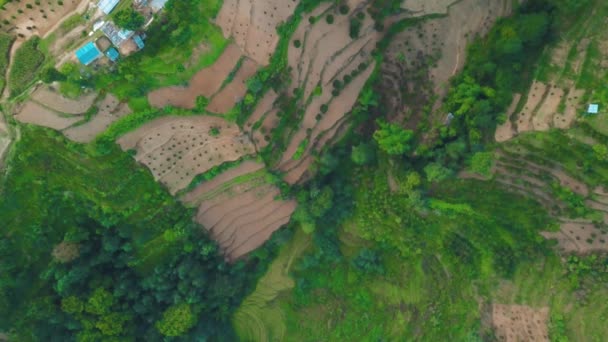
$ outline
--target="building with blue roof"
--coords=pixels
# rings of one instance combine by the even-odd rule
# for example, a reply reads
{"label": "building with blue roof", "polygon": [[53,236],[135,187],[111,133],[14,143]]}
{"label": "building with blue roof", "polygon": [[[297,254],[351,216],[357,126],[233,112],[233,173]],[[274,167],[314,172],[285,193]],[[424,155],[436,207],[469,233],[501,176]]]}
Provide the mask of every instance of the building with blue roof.
{"label": "building with blue roof", "polygon": [[99,58],[102,54],[94,43],[95,42],[90,42],[75,52],[78,59],[82,64],[87,65],[91,64],[94,61]]}
{"label": "building with blue roof", "polygon": [[101,0],[98,4],[98,6],[103,13],[108,14],[115,8],[119,1],[120,0]]}
{"label": "building with blue roof", "polygon": [[599,112],[599,104],[590,104],[588,108],[588,114],[598,114]]}
{"label": "building with blue roof", "polygon": [[114,62],[118,59],[120,55],[118,51],[113,47],[110,47],[105,53],[108,58],[113,62]]}
{"label": "building with blue roof", "polygon": [[145,46],[143,39],[139,35],[135,35],[133,38],[134,41],[137,46],[140,50],[144,48]]}

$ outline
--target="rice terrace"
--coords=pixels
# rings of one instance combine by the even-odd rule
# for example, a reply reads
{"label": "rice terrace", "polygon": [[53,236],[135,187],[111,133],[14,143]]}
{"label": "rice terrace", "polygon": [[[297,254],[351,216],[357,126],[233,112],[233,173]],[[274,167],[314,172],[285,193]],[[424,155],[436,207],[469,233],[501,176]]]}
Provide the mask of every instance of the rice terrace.
{"label": "rice terrace", "polygon": [[608,337],[608,119],[608,1],[597,0],[0,0],[0,311],[0,341],[607,341]]}

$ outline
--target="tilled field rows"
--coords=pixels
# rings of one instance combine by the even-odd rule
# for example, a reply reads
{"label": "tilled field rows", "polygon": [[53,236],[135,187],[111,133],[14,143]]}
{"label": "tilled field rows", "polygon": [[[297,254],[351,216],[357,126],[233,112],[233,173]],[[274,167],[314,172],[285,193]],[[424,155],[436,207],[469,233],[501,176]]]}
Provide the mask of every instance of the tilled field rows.
{"label": "tilled field rows", "polygon": [[183,196],[182,200],[188,205],[197,207],[196,221],[205,227],[220,246],[228,260],[233,261],[243,256],[262,245],[274,232],[289,221],[296,207],[296,202],[292,200],[288,201],[279,199],[280,193],[275,186],[267,183],[265,179],[267,173],[262,170],[264,166],[248,160],[229,172],[232,178],[221,175],[222,179],[214,180],[202,184],[191,192]]}

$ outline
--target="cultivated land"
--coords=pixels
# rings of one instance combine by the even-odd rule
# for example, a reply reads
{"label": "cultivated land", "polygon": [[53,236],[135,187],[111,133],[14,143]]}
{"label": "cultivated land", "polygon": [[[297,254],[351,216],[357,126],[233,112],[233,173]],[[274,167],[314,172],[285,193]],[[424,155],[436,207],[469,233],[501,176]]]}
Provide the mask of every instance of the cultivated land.
{"label": "cultivated land", "polygon": [[[416,0],[170,0],[147,29],[146,48],[113,64],[105,60],[88,67],[75,64],[73,50],[84,43],[100,13],[86,1],[7,3],[0,12],[0,46],[6,46],[6,59],[0,62],[4,89],[0,135],[0,233],[0,340],[7,336],[14,340],[133,340],[353,341],[408,340],[435,341],[604,341],[608,335],[608,266],[608,90],[608,31],[604,30],[608,7],[604,1]],[[585,114],[589,103],[600,104],[599,115]],[[114,13],[130,9],[130,1],[121,1]],[[58,79],[47,85],[38,80],[42,75]]]}
{"label": "cultivated land", "polygon": [[196,117],[169,117],[155,120],[123,136],[117,141],[123,150],[136,150],[135,159],[149,168],[157,180],[165,185],[173,194],[185,188],[191,183],[195,176],[223,163],[233,161],[254,153],[254,148],[248,137],[242,134],[238,127],[220,118],[204,116]]}

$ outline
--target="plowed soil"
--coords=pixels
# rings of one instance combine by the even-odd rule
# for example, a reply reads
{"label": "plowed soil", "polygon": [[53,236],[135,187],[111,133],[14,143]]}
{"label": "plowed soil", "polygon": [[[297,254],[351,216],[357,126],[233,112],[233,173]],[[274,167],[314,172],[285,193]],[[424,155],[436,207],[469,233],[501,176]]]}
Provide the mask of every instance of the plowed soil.
{"label": "plowed soil", "polygon": [[542,234],[545,238],[557,240],[559,249],[567,253],[589,254],[595,252],[604,252],[608,251],[608,233],[604,230],[599,229],[592,222],[581,220],[582,221],[566,220],[561,223],[559,232],[543,232]]}
{"label": "plowed soil", "polygon": [[237,72],[233,80],[217,94],[213,97],[212,101],[208,104],[207,109],[209,112],[216,113],[226,113],[238,102],[243,98],[247,90],[246,81],[256,73],[259,67],[257,63],[250,59],[245,59],[242,65]]}
{"label": "plowed soil", "polygon": [[46,108],[32,101],[28,101],[18,110],[15,119],[23,123],[33,124],[58,130],[65,129],[83,119],[81,117],[71,115],[69,116],[64,116],[56,112]]}
{"label": "plowed soil", "polygon": [[126,103],[120,103],[119,101],[114,95],[108,94],[102,101],[97,104],[98,112],[91,120],[81,125],[71,127],[63,131],[64,135],[70,139],[77,142],[84,143],[90,142],[95,139],[95,137],[104,131],[115,121],[131,113],[132,112]]}
{"label": "plowed soil", "polygon": [[[136,149],[137,153],[135,158],[149,168],[157,180],[166,185],[170,192],[174,194],[189,185],[195,176],[225,162],[237,160],[254,152],[253,145],[247,136],[243,135],[237,126],[219,118],[206,116],[188,117],[172,117],[157,119],[122,137],[117,141],[124,150]],[[212,132],[214,128],[220,131],[215,137]]]}
{"label": "plowed soil", "polygon": [[60,113],[71,114],[84,114],[92,105],[98,95],[95,93],[89,93],[77,99],[70,99],[65,97],[51,87],[45,86],[40,86],[32,95],[32,99],[42,105]]}
{"label": "plowed soil", "polygon": [[548,331],[549,313],[549,308],[544,308],[537,309],[522,305],[513,305],[493,304],[491,310],[491,323],[498,341],[514,342],[531,341],[549,341]]}
{"label": "plowed soil", "polygon": [[202,184],[180,199],[190,206],[199,206],[195,220],[205,227],[209,232],[214,240],[218,242],[228,260],[233,261],[240,258],[260,246],[278,229],[289,221],[292,214],[296,207],[296,201],[286,201],[278,199],[280,193],[276,186],[265,183],[265,173],[261,171],[264,165],[251,161],[247,161],[208,182]]}

